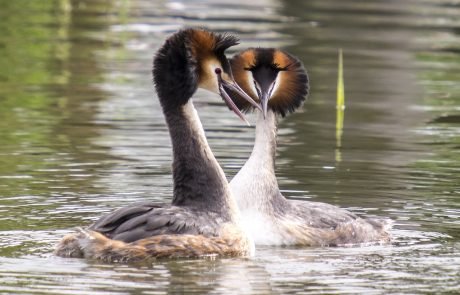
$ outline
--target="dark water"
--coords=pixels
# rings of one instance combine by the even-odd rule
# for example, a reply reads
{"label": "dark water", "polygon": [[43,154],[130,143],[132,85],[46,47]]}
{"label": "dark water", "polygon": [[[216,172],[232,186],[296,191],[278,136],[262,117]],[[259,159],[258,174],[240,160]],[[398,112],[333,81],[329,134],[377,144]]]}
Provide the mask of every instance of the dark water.
{"label": "dark water", "polygon": [[[398,293],[460,293],[460,2],[456,0],[392,1],[342,1],[338,0],[294,1],[259,0],[255,1],[57,1],[0,1],[0,249],[0,293],[35,294],[147,294],[192,292],[220,294],[357,293],[375,294]],[[253,259],[187,260],[161,261],[151,265],[110,265],[76,259],[61,259],[51,255],[54,244],[74,227],[88,224],[110,210],[145,198],[163,200],[171,197],[171,152],[167,130],[151,84],[150,67],[152,54],[169,34],[184,26],[202,26],[238,34],[243,42],[236,50],[251,46],[281,47],[300,57],[310,73],[312,92],[303,110],[283,120],[280,126],[277,173],[285,195],[336,204],[366,216],[387,216],[395,220],[393,245],[352,248],[259,248]],[[253,128],[244,126],[213,94],[201,91],[196,94],[196,104],[214,152],[229,177],[235,174],[252,150]],[[338,48],[343,48],[346,104],[344,125],[340,148],[336,148],[336,89]]]}

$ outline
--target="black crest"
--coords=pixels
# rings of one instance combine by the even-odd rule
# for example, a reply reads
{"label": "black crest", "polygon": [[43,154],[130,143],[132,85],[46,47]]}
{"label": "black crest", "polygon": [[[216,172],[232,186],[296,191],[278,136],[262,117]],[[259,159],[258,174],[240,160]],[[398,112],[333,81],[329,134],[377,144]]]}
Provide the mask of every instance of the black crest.
{"label": "black crest", "polygon": [[152,71],[154,84],[162,105],[165,110],[185,104],[197,89],[198,79],[196,72],[197,66],[197,62],[187,47],[190,38],[193,33],[193,29],[185,29],[177,32],[167,39],[163,45],[157,52],[154,58]]}
{"label": "black crest", "polygon": [[213,50],[216,56],[222,65],[223,69],[223,71],[229,75],[231,77],[233,76],[232,73],[230,64],[226,56],[225,57],[225,52],[228,48],[239,44],[239,39],[236,37],[232,35],[225,34],[213,34],[215,37],[215,44]]}
{"label": "black crest", "polygon": [[212,33],[215,37],[216,42],[215,40],[214,51],[217,53],[221,53],[223,54],[228,48],[239,44],[239,40],[236,36],[225,34],[218,34]]}

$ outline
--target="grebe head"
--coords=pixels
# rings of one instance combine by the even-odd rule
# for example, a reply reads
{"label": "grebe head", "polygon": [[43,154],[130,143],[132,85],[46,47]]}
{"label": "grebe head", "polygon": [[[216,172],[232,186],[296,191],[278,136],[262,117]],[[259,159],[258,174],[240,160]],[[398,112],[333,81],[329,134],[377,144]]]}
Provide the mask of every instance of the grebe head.
{"label": "grebe head", "polygon": [[158,52],[154,59],[153,76],[156,89],[162,105],[164,109],[174,108],[186,104],[198,88],[207,89],[220,95],[231,109],[239,116],[243,118],[241,113],[227,94],[228,91],[236,92],[241,97],[256,106],[258,105],[236,84],[233,78],[230,65],[225,55],[225,50],[230,47],[238,44],[238,39],[234,36],[222,34],[218,34],[202,29],[195,29],[192,28],[179,31],[168,38]]}
{"label": "grebe head", "polygon": [[[309,91],[309,81],[307,73],[302,64],[297,58],[282,50],[270,48],[250,48],[238,54],[231,59],[231,66],[235,79],[242,89],[257,101],[261,106],[265,117],[268,108],[283,116],[296,110],[304,101]],[[237,95],[233,95],[234,101],[238,108],[246,111],[252,109],[251,105]]]}

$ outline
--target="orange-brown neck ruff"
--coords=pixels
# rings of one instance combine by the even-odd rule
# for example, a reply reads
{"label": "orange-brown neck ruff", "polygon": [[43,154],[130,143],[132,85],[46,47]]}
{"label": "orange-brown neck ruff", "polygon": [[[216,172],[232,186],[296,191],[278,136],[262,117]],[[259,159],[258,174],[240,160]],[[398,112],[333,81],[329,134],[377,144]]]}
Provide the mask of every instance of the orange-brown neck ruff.
{"label": "orange-brown neck ruff", "polygon": [[[275,83],[274,90],[269,99],[268,103],[268,107],[278,114],[285,115],[296,110],[302,104],[306,97],[309,89],[308,82],[308,76],[301,62],[293,56],[281,50],[269,48],[250,48],[233,57],[231,61],[232,70],[236,81],[241,87],[246,92],[258,101],[259,99],[256,87],[252,84],[263,82],[256,80],[255,72],[266,71],[277,71],[273,81],[267,81],[270,83]],[[253,107],[235,94],[235,102],[239,108],[247,111]]]}
{"label": "orange-brown neck ruff", "polygon": [[[253,80],[252,73],[246,69],[251,68],[256,62],[256,53],[254,49],[249,49],[244,51],[233,57],[230,61],[231,66],[233,75],[236,81],[241,88],[257,102],[259,102],[258,96],[253,84]],[[251,105],[245,100],[235,93],[232,96],[236,105],[238,106],[240,110],[248,111],[253,109]]]}
{"label": "orange-brown neck ruff", "polygon": [[215,34],[208,31],[198,30],[192,30],[189,35],[189,42],[188,47],[190,48],[192,56],[199,60],[206,56],[211,55],[216,45],[217,38]]}
{"label": "orange-brown neck ruff", "polygon": [[194,30],[190,35],[190,41],[188,45],[190,49],[191,56],[196,60],[198,67],[199,85],[203,88],[210,90],[214,92],[218,92],[217,85],[217,78],[213,69],[217,67],[221,68],[222,75],[227,78],[230,71],[229,63],[224,53],[227,48],[238,44],[238,40],[234,36],[222,34],[216,34],[208,31],[200,30]]}

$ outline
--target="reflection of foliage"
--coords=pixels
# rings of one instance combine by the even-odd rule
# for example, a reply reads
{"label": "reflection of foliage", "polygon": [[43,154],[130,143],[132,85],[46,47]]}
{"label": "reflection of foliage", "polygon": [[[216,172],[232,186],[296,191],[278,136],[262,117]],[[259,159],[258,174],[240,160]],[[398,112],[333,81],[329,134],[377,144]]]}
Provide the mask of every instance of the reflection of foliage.
{"label": "reflection of foliage", "polygon": [[420,184],[413,189],[430,202],[438,201],[437,210],[433,210],[429,204],[424,204],[425,215],[429,217],[430,222],[436,224],[440,231],[446,232],[454,237],[459,237],[459,225],[452,222],[452,218],[458,218],[458,212],[460,205],[458,186],[458,168],[460,164],[460,144],[459,121],[454,118],[459,118],[460,94],[460,55],[441,50],[417,55],[417,59],[422,68],[420,78],[425,88],[425,106],[434,118],[422,129],[422,133],[426,135],[424,140],[433,155],[429,158],[417,161],[413,166],[411,176],[419,180]]}
{"label": "reflection of foliage", "polygon": [[45,164],[32,154],[42,153],[46,148],[52,125],[56,123],[59,118],[50,115],[47,110],[53,103],[53,99],[47,95],[43,88],[59,79],[59,73],[48,71],[48,66],[54,58],[52,54],[56,47],[64,46],[55,37],[61,24],[54,27],[48,25],[54,22],[53,15],[54,5],[53,1],[9,1],[2,4],[2,11],[0,19],[0,29],[2,33],[0,51],[0,109],[0,134],[3,144],[1,150],[3,155],[0,159],[0,173],[4,178],[2,182],[16,186],[28,178],[15,178],[22,174],[21,170],[38,169]]}
{"label": "reflection of foliage", "polygon": [[[417,56],[418,61],[424,66],[421,67],[430,69],[422,72],[421,77],[422,81],[424,81],[428,95],[425,99],[428,105],[433,106],[454,106],[458,107],[460,104],[460,84],[457,82],[460,81],[460,55],[444,51],[438,51],[436,52],[424,53]],[[450,109],[441,109],[440,112],[453,111]]]}
{"label": "reflection of foliage", "polygon": [[[48,193],[50,184],[57,181],[45,172],[49,169],[62,169],[62,181],[67,186],[72,186],[72,180],[62,166],[80,156],[70,153],[75,149],[71,134],[75,128],[63,128],[69,118],[79,116],[84,120],[94,113],[76,114],[75,110],[88,99],[94,101],[102,97],[102,93],[90,85],[87,73],[91,71],[93,79],[98,79],[98,70],[92,56],[92,51],[101,46],[96,42],[72,42],[86,38],[80,28],[75,28],[75,21],[94,5],[102,10],[101,5],[111,5],[99,2],[95,4],[85,2],[82,9],[73,5],[80,5],[82,1],[72,3],[68,0],[56,0],[52,1],[3,1],[0,13],[0,89],[0,136],[2,145],[0,147],[0,196]],[[82,146],[92,131],[88,128],[86,136],[77,139]],[[99,20],[90,29],[96,30],[104,23]],[[83,65],[79,60],[83,55],[86,61]]]}
{"label": "reflection of foliage", "polygon": [[60,77],[51,71],[47,70],[50,61],[57,58],[66,58],[65,54],[54,54],[57,52],[66,52],[66,43],[61,41],[62,33],[62,28],[68,26],[70,19],[70,14],[63,4],[65,1],[10,1],[2,3],[2,9],[3,13],[0,12],[0,29],[2,32],[2,45],[0,49],[3,57],[0,61],[0,81],[8,82],[2,88],[2,93],[7,85],[12,90],[19,87],[35,85],[41,85],[47,83],[54,82],[53,79],[60,79]]}
{"label": "reflection of foliage", "polygon": [[[428,109],[435,118],[426,126],[430,130],[429,134],[433,135],[433,139],[437,143],[441,142],[448,145],[452,145],[452,151],[455,155],[455,148],[460,142],[460,137],[458,133],[458,121],[454,119],[460,115],[458,107],[460,106],[460,84],[457,82],[460,81],[460,55],[442,51],[419,54],[417,58],[422,67],[430,70],[423,70],[419,77],[425,88],[425,103]],[[442,147],[442,145],[436,144],[434,146]]]}

